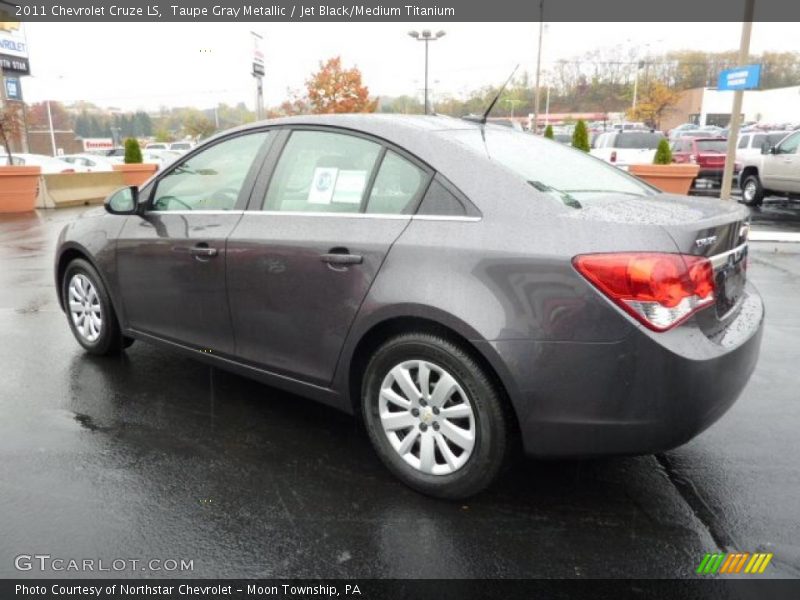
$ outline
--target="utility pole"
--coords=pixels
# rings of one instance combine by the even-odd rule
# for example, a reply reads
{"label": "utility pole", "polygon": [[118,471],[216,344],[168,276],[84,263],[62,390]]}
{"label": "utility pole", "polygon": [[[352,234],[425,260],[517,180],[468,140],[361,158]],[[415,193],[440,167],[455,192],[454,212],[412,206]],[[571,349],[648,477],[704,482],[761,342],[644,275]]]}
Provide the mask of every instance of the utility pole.
{"label": "utility pole", "polygon": [[547,87],[546,97],[545,110],[545,127],[549,125],[549,114],[550,98],[550,94],[551,88],[549,84]]}
{"label": "utility pole", "polygon": [[263,103],[263,77],[265,73],[265,69],[263,55],[260,49],[260,42],[264,37],[255,31],[250,31],[253,37],[254,47],[252,70],[252,74],[256,81],[256,87],[255,108],[256,120],[261,120],[264,118]]}
{"label": "utility pole", "polygon": [[[736,90],[734,94],[733,105],[729,127],[726,156],[720,193],[720,199],[727,200],[731,199],[732,180],[734,172],[736,149],[741,121],[741,114],[744,90]],[[738,59],[738,65],[745,65],[748,61],[749,51],[755,0],[745,0],[745,9]]]}
{"label": "utility pole", "polygon": [[539,99],[540,101],[540,83],[541,61],[542,47],[544,27],[544,17],[543,13],[544,7],[544,0],[540,0],[539,5],[539,10],[540,14],[537,59],[535,79],[534,110],[533,134],[538,133]]}

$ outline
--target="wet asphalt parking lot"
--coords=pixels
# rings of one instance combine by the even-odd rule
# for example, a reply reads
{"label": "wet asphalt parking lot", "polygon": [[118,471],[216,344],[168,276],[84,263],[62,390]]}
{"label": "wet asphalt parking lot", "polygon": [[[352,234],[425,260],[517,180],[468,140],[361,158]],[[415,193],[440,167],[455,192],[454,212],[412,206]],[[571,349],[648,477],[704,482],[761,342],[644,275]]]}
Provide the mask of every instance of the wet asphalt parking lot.
{"label": "wet asphalt parking lot", "polygon": [[[765,297],[767,320],[760,363],[739,401],[717,424],[688,444],[664,455],[567,462],[520,462],[491,490],[462,504],[432,500],[403,487],[382,467],[355,420],[327,408],[137,341],[122,358],[104,359],[86,356],[72,338],[53,288],[52,261],[56,237],[62,225],[85,209],[69,209],[0,219],[0,577],[48,577],[59,573],[14,570],[14,556],[40,553],[62,558],[193,559],[194,571],[182,573],[124,571],[114,576],[273,577],[691,577],[704,554],[715,551],[767,551],[775,555],[765,577],[800,577],[800,310],[800,244],[752,243],[749,275]],[[753,228],[773,226],[788,213],[796,229],[800,206],[766,204]]]}

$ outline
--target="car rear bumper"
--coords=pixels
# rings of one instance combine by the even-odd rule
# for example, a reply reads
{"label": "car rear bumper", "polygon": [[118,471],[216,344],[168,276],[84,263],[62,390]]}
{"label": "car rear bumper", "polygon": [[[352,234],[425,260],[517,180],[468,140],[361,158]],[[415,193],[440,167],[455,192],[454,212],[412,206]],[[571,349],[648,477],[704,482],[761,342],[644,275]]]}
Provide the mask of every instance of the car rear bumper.
{"label": "car rear bumper", "polygon": [[[693,195],[704,195],[702,194],[716,195],[721,188],[723,173],[723,169],[701,169],[692,184],[690,192]],[[734,172],[732,179],[732,188],[738,187],[738,172]]]}
{"label": "car rear bumper", "polygon": [[690,321],[675,330],[660,334],[638,329],[626,339],[608,343],[512,341],[491,343],[511,373],[516,393],[512,394],[526,454],[540,457],[580,457],[627,454],[644,454],[667,450],[687,442],[720,418],[737,399],[755,367],[760,349],[764,310],[759,294],[750,285],[737,316],[715,338],[709,339]]}

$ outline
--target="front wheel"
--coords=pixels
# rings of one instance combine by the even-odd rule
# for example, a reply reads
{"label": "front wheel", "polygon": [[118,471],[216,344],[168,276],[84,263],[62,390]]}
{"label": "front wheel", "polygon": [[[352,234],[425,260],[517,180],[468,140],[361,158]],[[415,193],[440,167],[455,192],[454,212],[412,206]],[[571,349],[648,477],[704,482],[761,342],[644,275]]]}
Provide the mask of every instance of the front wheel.
{"label": "front wheel", "polygon": [[746,177],[742,186],[742,195],[744,203],[748,206],[760,206],[763,202],[764,194],[764,190],[759,178],[756,174],[751,174]]}
{"label": "front wheel", "polygon": [[67,266],[62,284],[62,295],[69,325],[76,340],[87,352],[97,355],[118,354],[124,347],[129,347],[134,340],[122,337],[117,319],[107,292],[97,272],[90,263],[82,259],[75,259]]}
{"label": "front wheel", "polygon": [[502,470],[509,446],[509,430],[500,394],[484,369],[460,347],[438,336],[412,333],[393,338],[380,347],[369,362],[363,388],[362,411],[371,441],[381,459],[398,478],[417,491],[440,498],[459,499],[475,494],[487,487]]}

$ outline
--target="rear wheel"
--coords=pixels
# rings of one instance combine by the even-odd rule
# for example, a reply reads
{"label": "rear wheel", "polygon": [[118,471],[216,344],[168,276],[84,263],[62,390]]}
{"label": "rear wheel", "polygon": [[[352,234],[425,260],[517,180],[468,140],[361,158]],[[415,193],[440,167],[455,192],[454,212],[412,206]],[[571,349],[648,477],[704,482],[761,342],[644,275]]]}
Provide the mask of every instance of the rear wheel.
{"label": "rear wheel", "polygon": [[742,186],[742,195],[744,203],[749,206],[757,206],[763,204],[764,190],[757,174],[750,174],[746,176]]}
{"label": "rear wheel", "polygon": [[373,445],[386,466],[407,485],[423,493],[442,498],[455,499],[467,497],[485,489],[499,474],[506,458],[509,434],[501,398],[488,373],[460,347],[438,336],[412,333],[399,336],[388,341],[374,354],[367,367],[362,402],[363,416]]}
{"label": "rear wheel", "polygon": [[122,349],[131,345],[134,340],[122,336],[117,319],[106,290],[98,274],[88,261],[81,259],[75,259],[67,266],[62,284],[62,295],[69,325],[76,340],[89,354],[104,355],[119,353]]}

